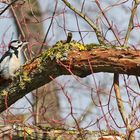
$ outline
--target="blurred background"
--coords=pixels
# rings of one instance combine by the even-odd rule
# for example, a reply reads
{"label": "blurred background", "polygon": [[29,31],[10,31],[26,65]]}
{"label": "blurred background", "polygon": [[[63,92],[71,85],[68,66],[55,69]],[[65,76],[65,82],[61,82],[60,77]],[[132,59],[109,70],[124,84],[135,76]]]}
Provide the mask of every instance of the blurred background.
{"label": "blurred background", "polygon": [[[43,126],[55,126],[65,128],[76,128],[76,121],[80,127],[91,130],[110,129],[116,130],[122,132],[126,130],[116,104],[116,99],[112,85],[113,83],[113,74],[105,73],[95,73],[84,78],[80,78],[73,75],[69,76],[61,76],[53,80],[49,83],[27,95],[21,99],[0,115],[1,119],[1,123],[15,123],[17,122],[35,124]],[[0,15],[0,55],[2,56],[7,49],[7,47],[10,41],[19,38],[19,36],[29,41],[27,52],[26,50],[28,60],[36,56],[46,49],[53,46],[57,41],[66,40],[68,32],[70,32],[74,35],[72,39],[85,44],[98,43],[95,32],[88,24],[85,20],[80,17],[73,11],[68,8],[62,0],[26,0],[28,1],[18,0],[10,7],[6,11]],[[99,28],[102,34],[105,39],[105,43],[118,46],[124,43],[124,39],[127,31],[130,18],[134,4],[134,0],[110,0],[106,1],[102,0],[97,1],[100,3],[101,10],[95,0],[69,0],[68,2],[79,11],[92,20],[95,25]],[[130,119],[130,123],[134,125],[139,125],[139,108],[140,98],[139,100],[140,88],[138,82],[139,79],[134,76],[120,75],[120,90],[127,117]],[[138,6],[133,21],[133,27],[127,45],[135,49],[140,49],[140,26],[139,22],[140,18],[140,9]],[[0,1],[0,10],[2,11],[7,5],[6,3]],[[136,134],[139,139],[139,132],[137,129]],[[105,13],[105,16],[101,13]],[[109,21],[110,27],[108,24]]]}

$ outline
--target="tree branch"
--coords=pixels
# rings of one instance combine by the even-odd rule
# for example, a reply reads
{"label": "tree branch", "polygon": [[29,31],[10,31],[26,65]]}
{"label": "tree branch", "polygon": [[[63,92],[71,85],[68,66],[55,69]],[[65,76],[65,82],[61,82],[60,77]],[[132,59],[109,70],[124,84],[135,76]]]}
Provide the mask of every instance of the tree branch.
{"label": "tree branch", "polygon": [[53,46],[54,47],[48,49],[41,54],[37,57],[33,59],[23,66],[16,72],[15,77],[11,84],[6,88],[5,89],[0,91],[0,112],[4,111],[6,109],[12,104],[16,102],[16,101],[24,96],[28,93],[37,88],[53,80],[51,79],[63,75],[75,75],[81,77],[85,77],[91,74],[92,74],[91,66],[92,68],[94,73],[99,72],[106,72],[122,74],[135,75],[140,76],[140,50],[124,49],[118,48],[120,47],[114,48],[106,48],[106,46],[100,46],[96,44],[94,44],[84,45],[77,42],[73,41],[69,43],[64,43],[61,41],[57,43]]}
{"label": "tree branch", "polygon": [[127,129],[128,125],[128,118],[127,118],[123,103],[120,92],[119,85],[119,74],[114,74],[114,84],[113,82],[115,94],[118,108],[119,111],[123,121]]}
{"label": "tree branch", "polygon": [[[44,128],[31,125],[23,125],[19,124],[21,125],[8,125],[0,126],[0,138],[3,139],[11,139],[8,137],[12,136],[12,140],[23,139],[36,140],[34,139],[41,140],[43,139],[48,140],[68,140],[70,139],[75,140],[81,140],[81,138],[79,135],[79,131],[77,130],[60,129],[58,128],[44,127]],[[84,139],[89,140],[93,139],[96,140],[103,140],[103,138],[106,139],[119,139],[123,140],[126,138],[125,134],[117,132],[118,131],[111,130],[107,131],[107,130],[94,131],[81,129]]]}
{"label": "tree branch", "polygon": [[[1,16],[10,6],[11,6],[16,2],[19,0],[14,0],[6,6],[0,13]],[[5,1],[0,1],[1,2],[8,3]]]}
{"label": "tree branch", "polygon": [[87,22],[85,23],[88,23],[93,30],[94,30],[98,40],[100,44],[105,45],[104,37],[103,36],[101,32],[91,19],[89,18],[80,11],[79,11],[75,8],[66,0],[62,0],[65,4],[67,7],[68,7],[83,19]]}
{"label": "tree branch", "polygon": [[125,47],[127,45],[130,35],[131,32],[133,28],[133,23],[134,17],[136,13],[137,8],[139,4],[139,2],[138,1],[134,1],[134,5],[132,10],[131,11],[131,16],[130,17],[128,26],[127,31],[125,36],[124,45]]}

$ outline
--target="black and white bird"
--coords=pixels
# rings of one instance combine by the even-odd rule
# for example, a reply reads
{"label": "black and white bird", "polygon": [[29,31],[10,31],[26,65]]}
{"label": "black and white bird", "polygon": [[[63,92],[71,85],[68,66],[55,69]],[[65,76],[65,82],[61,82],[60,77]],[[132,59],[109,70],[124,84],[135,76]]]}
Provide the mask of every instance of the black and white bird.
{"label": "black and white bird", "polygon": [[12,40],[14,41],[10,42],[9,46],[8,51],[6,51],[4,55],[1,57],[0,62],[0,77],[2,77],[4,79],[12,79],[14,76],[16,70],[19,69],[20,66],[25,63],[24,54],[23,49],[24,51],[24,47],[28,44],[28,42],[24,42],[17,40]]}

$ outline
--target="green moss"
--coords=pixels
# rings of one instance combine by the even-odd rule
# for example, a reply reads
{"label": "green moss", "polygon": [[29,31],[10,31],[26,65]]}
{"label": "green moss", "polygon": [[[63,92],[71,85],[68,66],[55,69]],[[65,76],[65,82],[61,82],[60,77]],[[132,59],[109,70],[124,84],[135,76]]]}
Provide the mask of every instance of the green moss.
{"label": "green moss", "polygon": [[24,89],[25,87],[25,82],[24,81],[20,81],[19,85],[21,89]]}
{"label": "green moss", "polygon": [[83,51],[87,50],[87,47],[83,44],[73,41],[74,42],[70,42],[69,44],[72,48],[77,50],[78,48],[79,51]]}
{"label": "green moss", "polygon": [[25,84],[29,83],[31,80],[30,76],[29,78],[29,73],[26,71],[25,70],[22,74],[21,81],[20,79],[19,85],[21,89],[24,89],[25,88]]}
{"label": "green moss", "polygon": [[29,82],[31,79],[30,80],[28,72],[24,71],[22,79],[26,82]]}
{"label": "green moss", "polygon": [[105,49],[109,48],[118,49],[116,50],[121,49],[126,49],[130,47],[126,46],[122,46],[124,45],[121,46],[109,45],[103,45],[91,43],[92,44],[88,44],[86,45],[87,49],[87,50],[91,50],[95,48],[107,48]]}
{"label": "green moss", "polygon": [[118,47],[120,46],[116,47],[118,46],[105,45],[95,44],[93,43],[85,45],[75,41],[71,41],[70,43],[66,43],[63,41],[58,41],[53,47],[48,49],[41,54],[41,59],[42,57],[41,61],[46,61],[46,59],[57,60],[63,61],[67,60],[67,57],[69,53],[70,52],[75,50],[78,51],[76,50],[81,51],[89,51],[93,49],[100,48],[106,48],[104,49],[110,48],[119,49],[123,49],[128,48],[124,46]]}
{"label": "green moss", "polygon": [[71,41],[70,43],[65,43],[62,41],[60,41],[56,43],[53,47],[48,49],[47,51],[43,52],[42,56],[42,60],[44,60],[50,58],[52,60],[56,59],[57,60],[62,60],[60,61],[64,60],[67,60],[67,58],[69,51],[74,50],[84,51],[87,50],[87,47],[84,45],[75,41]]}
{"label": "green moss", "polygon": [[16,71],[15,76],[19,76],[20,75],[20,71]]}
{"label": "green moss", "polygon": [[89,51],[95,48],[106,47],[99,44],[90,43],[92,44],[87,44],[86,47],[88,51],[89,49]]}

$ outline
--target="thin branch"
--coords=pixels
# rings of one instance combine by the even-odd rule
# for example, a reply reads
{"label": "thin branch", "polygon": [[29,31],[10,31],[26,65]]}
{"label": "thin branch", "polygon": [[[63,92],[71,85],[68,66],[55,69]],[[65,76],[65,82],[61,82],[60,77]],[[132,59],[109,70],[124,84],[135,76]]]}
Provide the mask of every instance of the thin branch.
{"label": "thin branch", "polygon": [[[6,6],[0,13],[1,16],[10,6],[11,6],[16,2],[19,0],[14,0]],[[5,2],[6,2],[6,1],[5,0]]]}
{"label": "thin branch", "polygon": [[135,1],[134,4],[134,6],[131,12],[131,14],[129,22],[127,31],[125,36],[124,45],[125,47],[127,45],[130,35],[131,31],[133,28],[133,22],[136,11],[139,3]]}
{"label": "thin branch", "polygon": [[94,107],[95,109],[95,106],[92,101],[91,101],[84,110],[78,119],[77,118],[78,123],[82,124],[86,119],[86,118],[92,114],[93,112],[92,113],[93,109]]}
{"label": "thin branch", "polygon": [[114,77],[114,84],[113,82],[114,86],[114,89],[116,97],[117,105],[118,105],[118,109],[121,115],[123,121],[126,127],[128,126],[127,122],[127,118],[125,112],[123,104],[120,93],[119,86],[119,74],[116,74],[115,72]]}
{"label": "thin branch", "polygon": [[52,15],[51,21],[48,28],[44,38],[43,42],[39,51],[40,54],[44,46],[44,44],[46,41],[48,35],[53,22],[56,11],[58,2],[57,0],[56,2],[53,14]]}
{"label": "thin branch", "polygon": [[93,22],[92,20],[82,13],[72,6],[68,1],[64,0],[62,0],[67,6],[68,7],[74,12],[77,14],[87,22],[95,32],[98,40],[100,44],[105,45],[104,40],[104,36],[103,38],[102,34],[98,28]]}
{"label": "thin branch", "polygon": [[139,88],[140,90],[140,81],[137,75],[136,78]]}
{"label": "thin branch", "polygon": [[[66,140],[71,140],[69,139],[76,140],[81,140],[81,137],[79,137],[79,131],[77,130],[69,130],[62,128],[63,129],[59,128],[45,127],[38,126],[38,127],[34,125],[22,125],[16,124],[12,125],[10,124],[8,125],[1,125],[0,128],[0,139],[8,139],[10,138],[6,138],[10,135],[12,135],[12,140],[22,139],[34,139],[41,140],[45,139],[50,140],[59,140],[57,139]],[[125,134],[112,130],[109,131],[105,130],[96,131],[86,130],[85,131],[83,128],[82,133],[84,136],[84,140],[88,139],[87,140],[95,138],[98,139],[103,138],[108,139],[106,138],[117,139],[115,138],[119,139],[124,140],[126,136],[125,135]],[[26,138],[25,137],[26,135]]]}
{"label": "thin branch", "polygon": [[25,39],[25,34],[23,30],[20,22],[16,14],[15,10],[11,4],[11,10],[13,14],[15,20],[17,24],[17,28],[18,27],[22,38]]}
{"label": "thin branch", "polygon": [[98,0],[95,0],[96,3],[102,14],[106,21],[108,25],[115,37],[120,46],[122,46],[119,38],[113,28],[113,27],[107,17],[102,9],[100,4]]}
{"label": "thin branch", "polygon": [[84,45],[84,43],[81,31],[80,30],[78,18],[76,12],[75,14],[76,20],[78,31],[79,34],[82,42]]}
{"label": "thin branch", "polygon": [[86,0],[83,0],[81,10],[82,13],[84,8],[85,2]]}

